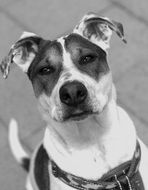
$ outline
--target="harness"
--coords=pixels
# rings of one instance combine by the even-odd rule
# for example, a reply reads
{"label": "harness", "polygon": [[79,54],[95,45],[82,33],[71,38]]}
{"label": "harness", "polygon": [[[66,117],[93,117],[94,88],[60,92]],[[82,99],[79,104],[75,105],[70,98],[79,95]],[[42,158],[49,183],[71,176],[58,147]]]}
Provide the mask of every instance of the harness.
{"label": "harness", "polygon": [[48,168],[49,162],[51,162],[52,174],[57,178],[69,186],[79,190],[144,190],[144,187],[143,182],[141,176],[139,172],[139,167],[141,156],[141,150],[138,140],[137,143],[135,151],[132,159],[131,160],[124,163],[104,174],[101,179],[95,181],[93,180],[88,180],[74,175],[66,172],[59,168],[55,162],[49,159],[48,155],[42,144],[40,146],[36,154],[33,173],[34,175],[34,183],[38,190],[50,190],[50,183],[49,172]]}

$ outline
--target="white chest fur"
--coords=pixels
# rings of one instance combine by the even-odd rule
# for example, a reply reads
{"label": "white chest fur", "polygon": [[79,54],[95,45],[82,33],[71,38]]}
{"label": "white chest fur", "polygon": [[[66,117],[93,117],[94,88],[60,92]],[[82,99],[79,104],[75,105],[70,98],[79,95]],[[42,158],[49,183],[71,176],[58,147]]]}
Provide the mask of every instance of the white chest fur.
{"label": "white chest fur", "polygon": [[[44,141],[44,145],[49,155],[57,164],[63,170],[78,176],[88,179],[98,179],[105,173],[111,169],[124,162],[132,158],[135,149],[136,143],[136,136],[135,129],[132,122],[129,117],[124,110],[117,106],[112,102],[107,109],[101,117],[96,116],[87,119],[85,123],[74,124],[62,126],[55,126],[57,127],[50,126],[46,129]],[[53,183],[58,183],[59,187],[65,185],[57,179],[53,179]],[[109,119],[104,120],[104,117]]]}

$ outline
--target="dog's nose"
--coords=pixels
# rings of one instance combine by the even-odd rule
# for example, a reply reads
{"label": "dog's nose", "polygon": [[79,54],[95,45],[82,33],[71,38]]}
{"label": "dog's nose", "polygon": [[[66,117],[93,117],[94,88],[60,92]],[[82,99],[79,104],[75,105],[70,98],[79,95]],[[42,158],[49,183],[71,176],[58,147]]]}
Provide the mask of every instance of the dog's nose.
{"label": "dog's nose", "polygon": [[59,93],[61,102],[69,106],[76,106],[81,103],[83,103],[87,96],[87,90],[85,86],[81,83],[77,81],[72,81],[74,82],[68,82],[63,85],[60,89]]}

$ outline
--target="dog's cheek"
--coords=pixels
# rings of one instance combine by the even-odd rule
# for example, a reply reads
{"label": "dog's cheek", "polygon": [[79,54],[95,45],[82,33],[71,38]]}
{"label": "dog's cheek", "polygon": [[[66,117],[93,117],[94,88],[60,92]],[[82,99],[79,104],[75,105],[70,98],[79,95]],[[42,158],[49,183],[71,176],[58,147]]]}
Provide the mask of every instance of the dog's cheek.
{"label": "dog's cheek", "polygon": [[89,86],[89,90],[90,100],[92,102],[90,102],[94,112],[100,112],[98,113],[102,112],[103,109],[108,102],[110,98],[112,89],[112,78],[110,73],[107,74],[101,77],[99,81],[98,82],[94,82],[93,85]]}
{"label": "dog's cheek", "polygon": [[55,84],[53,82],[52,84],[52,79],[50,80],[51,79],[47,76],[43,77],[39,76],[35,76],[32,80],[32,84],[34,91],[35,95],[37,98],[42,94],[44,93],[45,94],[49,97],[50,97]]}
{"label": "dog's cheek", "polygon": [[43,93],[38,97],[39,103],[39,109],[44,120],[48,122],[52,120],[58,121],[62,121],[63,116],[63,112],[61,106],[56,104],[55,99],[55,93],[52,93],[50,97],[48,96],[44,93]]}
{"label": "dog's cheek", "polygon": [[[101,93],[99,93],[97,97],[97,101],[95,101],[94,104],[94,111],[97,112],[101,113],[103,110],[108,101],[108,96],[104,95]],[[97,105],[96,103],[97,102]]]}
{"label": "dog's cheek", "polygon": [[96,86],[97,92],[96,91],[97,96],[97,100],[98,99],[100,103],[100,107],[103,109],[106,104],[107,104],[111,97],[112,87],[112,80],[111,73],[106,74],[108,75],[103,76],[99,83],[101,84],[96,85],[99,87],[97,88]]}
{"label": "dog's cheek", "polygon": [[39,77],[35,77],[32,81],[32,85],[34,90],[35,95],[39,102],[39,109],[43,117],[47,122],[49,119],[60,120],[62,117],[61,105],[59,104],[59,100],[57,90],[57,83],[56,85],[51,82],[48,78],[44,77],[44,78]]}
{"label": "dog's cheek", "polygon": [[51,110],[52,108],[52,110],[51,114],[53,119],[57,121],[62,121],[63,119],[63,107],[61,103],[59,95],[59,91],[61,80],[59,80],[59,81],[55,86],[53,90],[50,99],[51,97],[52,106]]}
{"label": "dog's cheek", "polygon": [[47,121],[50,117],[51,119],[51,105],[52,107],[51,102],[49,97],[46,97],[48,96],[44,93],[42,93],[39,97],[38,95],[38,99],[39,111],[40,111],[43,118],[43,119]]}
{"label": "dog's cheek", "polygon": [[112,88],[112,76],[110,71],[109,73],[103,76],[102,85],[102,89],[101,90],[103,95],[108,97],[109,100],[111,98]]}
{"label": "dog's cheek", "polygon": [[91,107],[93,112],[98,112],[99,114],[102,110],[102,106],[103,108],[105,98],[102,93],[103,92],[101,92],[97,89],[97,85],[95,84],[88,87],[90,88],[88,88],[89,94],[89,98],[88,103],[89,107]]}
{"label": "dog's cheek", "polygon": [[51,115],[52,119],[57,120],[55,121],[61,122],[63,119],[63,109],[61,105],[60,103],[59,105],[59,101],[58,103],[51,104],[53,105],[51,109]]}

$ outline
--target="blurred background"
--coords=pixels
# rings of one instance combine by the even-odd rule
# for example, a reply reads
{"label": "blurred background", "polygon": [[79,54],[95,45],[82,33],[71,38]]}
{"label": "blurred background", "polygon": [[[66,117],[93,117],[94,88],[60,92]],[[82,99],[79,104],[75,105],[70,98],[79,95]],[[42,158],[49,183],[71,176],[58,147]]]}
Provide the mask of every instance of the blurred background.
{"label": "blurred background", "polygon": [[[111,41],[111,48],[109,51],[109,64],[113,71],[113,76],[118,95],[118,103],[124,108],[125,108],[135,123],[138,134],[144,142],[148,145],[148,10],[148,0],[137,1],[139,0],[126,0],[122,1],[118,0],[44,0],[0,0],[0,58],[1,60],[8,52],[11,46],[20,36],[23,31],[29,31],[38,34],[47,39],[53,39],[72,30],[74,26],[78,23],[82,16],[88,12],[94,12],[99,14],[121,22],[124,26],[125,34],[128,43],[126,45],[114,34]],[[0,185],[3,190],[11,189],[12,190],[25,189],[26,173],[18,165],[14,159],[10,151],[7,139],[8,129],[8,124],[11,117],[17,118],[20,128],[20,133],[21,139],[29,150],[32,150],[42,137],[45,125],[37,109],[37,103],[34,96],[31,84],[26,75],[21,72],[19,68],[14,65],[7,80],[0,77]]]}

